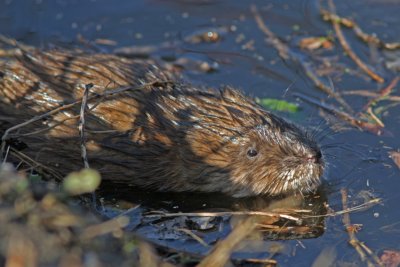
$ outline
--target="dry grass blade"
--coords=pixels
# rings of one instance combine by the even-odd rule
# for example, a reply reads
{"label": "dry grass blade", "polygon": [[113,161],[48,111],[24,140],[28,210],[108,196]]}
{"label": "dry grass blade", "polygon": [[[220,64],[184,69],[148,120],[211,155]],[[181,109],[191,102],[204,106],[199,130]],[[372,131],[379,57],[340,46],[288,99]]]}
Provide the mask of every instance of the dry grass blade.
{"label": "dry grass blade", "polygon": [[198,265],[198,267],[206,267],[210,266],[217,267],[221,267],[226,265],[228,261],[231,254],[236,246],[245,238],[256,228],[259,218],[253,217],[253,216],[246,219],[242,222],[237,225],[228,236],[227,238],[217,243],[209,255],[204,258]]}
{"label": "dry grass blade", "polygon": [[164,262],[160,259],[155,251],[152,246],[147,243],[143,241],[139,243],[140,256],[139,263],[138,267],[172,267],[175,266],[169,263],[165,262]]}

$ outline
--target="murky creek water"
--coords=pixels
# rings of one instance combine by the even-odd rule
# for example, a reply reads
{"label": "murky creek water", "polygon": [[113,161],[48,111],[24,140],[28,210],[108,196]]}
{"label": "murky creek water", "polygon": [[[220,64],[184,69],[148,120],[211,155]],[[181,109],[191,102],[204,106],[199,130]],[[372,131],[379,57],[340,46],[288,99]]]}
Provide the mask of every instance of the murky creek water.
{"label": "murky creek water", "polygon": [[[90,1],[22,1],[2,0],[0,4],[0,33],[34,46],[46,46],[52,43],[65,45],[76,44],[78,35],[94,44],[100,51],[111,52],[124,46],[157,46],[149,55],[163,60],[183,62],[185,78],[193,83],[214,86],[231,85],[259,98],[275,98],[298,103],[301,109],[297,114],[282,114],[307,127],[327,127],[317,108],[294,97],[292,93],[300,93],[338,105],[315,87],[299,65],[281,59],[275,49],[265,42],[265,36],[256,24],[247,1],[223,1],[193,0],[159,1],[155,0],[119,1],[94,0]],[[387,153],[400,149],[400,108],[395,105],[381,114],[381,118],[385,125],[384,135],[379,136],[352,128],[336,134],[330,134],[323,140],[323,144],[335,144],[333,148],[325,150],[328,167],[318,199],[288,201],[303,206],[312,206],[314,211],[324,213],[321,203],[325,202],[335,211],[343,209],[340,188],[346,188],[349,195],[349,206],[354,206],[374,197],[382,198],[383,202],[368,209],[350,214],[352,224],[363,224],[356,236],[377,253],[385,249],[400,249],[400,214],[397,206],[400,199],[400,172]],[[171,212],[253,210],[270,205],[270,201],[264,199],[236,200],[217,195],[173,194],[153,194],[127,188],[103,190],[102,195],[109,216],[140,203],[140,208],[131,210],[131,216],[138,219],[132,222],[131,228],[160,244],[180,250],[196,253],[206,253],[208,249],[181,232],[170,230],[187,226],[185,219],[163,220],[154,217],[144,218],[142,213],[151,210],[165,210]],[[277,239],[284,248],[274,257],[283,266],[310,266],[322,251],[331,251],[338,262],[360,262],[354,249],[348,245],[348,235],[339,216],[312,222],[323,229],[304,236],[293,236],[288,240],[280,240],[279,235],[256,240],[239,249],[235,257],[261,258],[270,255],[271,239]],[[322,62],[322,58],[341,68],[331,71],[326,83],[334,86],[336,91],[365,90],[375,91],[387,85],[399,72],[386,66],[400,57],[398,53],[376,51],[355,37],[350,30],[343,30],[354,51],[378,72],[383,74],[386,81],[382,86],[368,79],[342,51],[337,41],[332,52],[300,57],[305,61]],[[315,1],[253,1],[271,30],[297,53],[304,54],[296,45],[301,38],[313,36],[325,36],[332,31],[331,24],[323,21],[319,13],[319,4]],[[397,42],[400,35],[399,1],[336,1],[337,13],[344,17],[352,17],[367,33],[375,33],[386,42]],[[203,228],[202,235],[205,242],[211,244],[229,233],[231,220],[223,216],[215,219],[197,219],[191,222]],[[367,98],[359,96],[343,96],[354,110],[359,110],[368,102]],[[197,33],[209,31],[218,32],[220,38],[216,43],[196,39]],[[113,45],[105,45],[103,39],[115,41]],[[392,95],[399,95],[396,89]]]}

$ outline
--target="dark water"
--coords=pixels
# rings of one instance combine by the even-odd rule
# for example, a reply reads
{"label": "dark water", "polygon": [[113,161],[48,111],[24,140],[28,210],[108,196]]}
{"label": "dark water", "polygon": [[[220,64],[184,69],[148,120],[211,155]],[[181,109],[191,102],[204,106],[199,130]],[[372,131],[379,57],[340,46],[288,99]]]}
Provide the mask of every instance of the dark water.
{"label": "dark water", "polygon": [[[227,84],[239,88],[254,96],[284,99],[293,102],[299,101],[291,94],[300,92],[336,104],[316,88],[297,64],[281,59],[274,48],[264,42],[265,37],[255,23],[247,1],[178,0],[174,1],[139,0],[133,1],[124,0],[114,1],[101,0],[69,1],[24,1],[0,0],[0,33],[35,46],[46,46],[50,44],[77,44],[78,35],[89,41],[100,39],[114,40],[118,43],[112,46],[97,45],[103,51],[110,52],[119,47],[160,45],[167,48],[156,51],[153,56],[173,59],[180,58],[207,63],[218,70],[207,74],[191,67],[183,73],[191,82],[217,86]],[[324,178],[323,197],[333,210],[342,210],[340,188],[348,189],[350,206],[361,203],[370,196],[383,198],[383,203],[366,210],[350,214],[352,223],[363,224],[362,230],[356,236],[378,254],[385,249],[400,249],[400,215],[398,211],[400,180],[400,172],[389,157],[387,152],[400,149],[400,108],[394,105],[384,113],[382,119],[385,124],[385,134],[380,136],[354,129],[327,137],[322,143],[336,143],[335,148],[326,151],[329,168]],[[331,25],[321,20],[317,1],[253,1],[260,11],[267,25],[286,43],[296,51],[296,43],[301,37],[322,36],[332,31]],[[321,252],[331,249],[337,262],[351,262],[361,264],[357,253],[348,244],[348,237],[340,216],[324,220],[325,230],[312,238],[279,241],[285,248],[282,253],[273,257],[283,266],[310,266]],[[360,0],[356,1],[336,1],[338,13],[344,16],[354,18],[367,33],[375,33],[385,41],[396,42],[400,34],[399,1]],[[132,212],[138,216],[150,206],[171,211],[189,211],[206,209],[231,210],[241,206],[253,206],[249,201],[229,200],[212,196],[194,197],[190,195],[172,196],[157,196],[124,192],[125,201],[142,203],[141,209]],[[332,60],[351,70],[348,74],[331,73],[331,80],[336,89],[341,91],[362,89],[376,91],[384,86],[367,79],[351,60],[345,58],[337,43],[335,49],[328,55]],[[387,84],[397,74],[385,67],[395,53],[376,51],[357,39],[349,30],[344,31],[355,52],[385,77]],[[152,223],[139,227],[138,231],[162,244],[182,250],[204,253],[208,250],[192,240],[182,239],[175,233],[165,233],[163,240],[158,229]],[[309,128],[318,125],[323,120],[316,108],[304,102],[299,102],[302,112],[292,118]],[[240,250],[245,253],[238,256],[265,257],[269,255],[267,247],[270,241],[266,240]],[[216,43],[194,42],[192,35],[209,29],[220,32],[222,39]],[[229,233],[228,220],[226,224],[214,221],[214,225],[226,225],[203,236],[209,243]],[[345,98],[355,110],[360,110],[366,102],[366,98],[355,96]],[[119,195],[115,190],[105,195],[106,201]]]}

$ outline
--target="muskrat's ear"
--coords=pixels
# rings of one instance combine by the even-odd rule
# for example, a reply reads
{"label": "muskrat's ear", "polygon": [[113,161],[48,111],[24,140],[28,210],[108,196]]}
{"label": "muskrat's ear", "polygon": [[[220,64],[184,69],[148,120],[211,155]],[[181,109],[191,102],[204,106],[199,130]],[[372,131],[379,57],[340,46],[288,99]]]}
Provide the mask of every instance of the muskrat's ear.
{"label": "muskrat's ear", "polygon": [[220,89],[221,96],[226,102],[237,103],[238,100],[242,100],[244,99],[248,100],[248,99],[241,91],[230,86],[225,86]]}
{"label": "muskrat's ear", "polygon": [[229,86],[226,86],[220,89],[220,95],[223,101],[221,103],[219,107],[220,109],[224,109],[232,122],[235,122],[232,124],[238,127],[243,126],[253,126],[260,123],[258,116],[254,116],[255,112],[258,110],[254,108],[255,103],[252,102],[252,100],[239,91]]}

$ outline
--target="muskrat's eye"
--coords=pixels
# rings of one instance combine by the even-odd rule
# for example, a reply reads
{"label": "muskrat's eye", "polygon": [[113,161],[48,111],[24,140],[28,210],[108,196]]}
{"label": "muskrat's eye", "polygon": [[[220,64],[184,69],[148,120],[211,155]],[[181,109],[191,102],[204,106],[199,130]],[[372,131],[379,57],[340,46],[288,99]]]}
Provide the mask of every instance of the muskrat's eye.
{"label": "muskrat's eye", "polygon": [[247,154],[249,157],[253,157],[257,156],[258,153],[256,149],[252,148],[250,148],[247,152]]}

